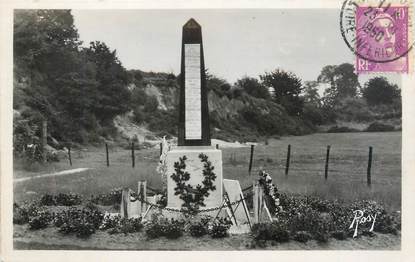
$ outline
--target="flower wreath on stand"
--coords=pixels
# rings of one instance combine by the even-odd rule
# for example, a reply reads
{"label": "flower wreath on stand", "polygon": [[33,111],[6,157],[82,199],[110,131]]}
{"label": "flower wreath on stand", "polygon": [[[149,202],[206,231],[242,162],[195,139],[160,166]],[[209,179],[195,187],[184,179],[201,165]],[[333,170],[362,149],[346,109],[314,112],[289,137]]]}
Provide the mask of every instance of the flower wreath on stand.
{"label": "flower wreath on stand", "polygon": [[267,205],[271,212],[276,215],[280,211],[282,211],[282,207],[280,205],[280,198],[279,200],[280,195],[276,186],[272,183],[272,179],[269,173],[268,173],[263,170],[262,169],[259,173],[259,185],[263,188]]}

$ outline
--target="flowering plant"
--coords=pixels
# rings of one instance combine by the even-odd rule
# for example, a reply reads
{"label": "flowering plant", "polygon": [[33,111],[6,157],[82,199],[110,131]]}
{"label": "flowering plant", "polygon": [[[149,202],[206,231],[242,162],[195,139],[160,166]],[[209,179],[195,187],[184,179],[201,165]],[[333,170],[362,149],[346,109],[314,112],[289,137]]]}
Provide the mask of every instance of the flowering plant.
{"label": "flowering plant", "polygon": [[259,185],[262,186],[265,195],[267,200],[267,204],[269,204],[269,208],[273,211],[274,214],[276,214],[280,211],[282,211],[282,207],[280,205],[280,198],[279,200],[280,195],[276,186],[272,183],[272,179],[269,173],[266,172],[262,170],[259,173]]}

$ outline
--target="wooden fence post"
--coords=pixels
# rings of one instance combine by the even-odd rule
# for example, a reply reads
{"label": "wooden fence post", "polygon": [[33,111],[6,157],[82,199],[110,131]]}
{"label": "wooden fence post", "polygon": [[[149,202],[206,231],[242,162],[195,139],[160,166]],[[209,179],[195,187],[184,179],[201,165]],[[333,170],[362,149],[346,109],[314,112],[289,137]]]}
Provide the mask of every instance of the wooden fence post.
{"label": "wooden fence post", "polygon": [[367,184],[370,188],[371,184],[371,173],[372,159],[372,155],[373,149],[371,145],[369,148],[369,149],[368,167],[367,168]]}
{"label": "wooden fence post", "polygon": [[249,174],[251,173],[253,160],[254,149],[254,145],[251,145],[250,155],[249,170]]}
{"label": "wooden fence post", "polygon": [[162,143],[159,143],[160,151],[160,157],[162,155],[163,145]]}
{"label": "wooden fence post", "polygon": [[132,142],[131,146],[132,146],[131,150],[132,164],[133,169],[135,166],[135,154],[134,150],[135,150],[134,146],[134,142]]}
{"label": "wooden fence post", "polygon": [[291,147],[290,143],[288,146],[287,153],[286,166],[285,171],[285,175],[288,175],[290,163]]}
{"label": "wooden fence post", "polygon": [[128,218],[129,216],[129,212],[130,194],[130,189],[128,188],[123,188],[122,191],[122,195],[120,209],[120,214],[122,218]]}
{"label": "wooden fence post", "polygon": [[325,180],[327,180],[328,176],[328,169],[329,163],[330,147],[332,146],[328,145],[327,148],[326,156],[325,167]]}
{"label": "wooden fence post", "polygon": [[71,148],[69,143],[68,148],[68,154],[69,162],[70,166],[72,166],[71,153]]}
{"label": "wooden fence post", "polygon": [[257,182],[255,180],[253,183],[253,200],[254,218],[254,223],[259,223],[259,190],[259,186]]}
{"label": "wooden fence post", "polygon": [[106,151],[106,162],[108,168],[109,166],[109,156],[108,145],[109,144],[105,143]]}
{"label": "wooden fence post", "polygon": [[142,218],[143,216],[143,215],[147,210],[147,204],[141,201],[145,200],[146,202],[146,192],[147,182],[144,180],[140,181],[138,181],[138,188],[137,192],[139,204],[138,202],[138,213],[139,213]]}
{"label": "wooden fence post", "polygon": [[41,139],[42,147],[42,158],[43,162],[46,162],[47,160],[47,152],[46,148],[47,144],[47,122],[46,120],[42,120],[42,141]]}

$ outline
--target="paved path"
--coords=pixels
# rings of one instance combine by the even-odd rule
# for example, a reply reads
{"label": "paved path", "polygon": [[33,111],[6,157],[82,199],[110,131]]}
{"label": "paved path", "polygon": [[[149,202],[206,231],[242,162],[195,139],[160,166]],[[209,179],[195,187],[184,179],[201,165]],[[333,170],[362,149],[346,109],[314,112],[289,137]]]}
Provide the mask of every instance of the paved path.
{"label": "paved path", "polygon": [[43,178],[48,177],[61,176],[66,175],[83,172],[92,168],[77,168],[75,169],[66,170],[62,171],[48,174],[45,174],[34,176],[22,178],[14,179],[13,182],[16,183],[27,181],[33,179]]}

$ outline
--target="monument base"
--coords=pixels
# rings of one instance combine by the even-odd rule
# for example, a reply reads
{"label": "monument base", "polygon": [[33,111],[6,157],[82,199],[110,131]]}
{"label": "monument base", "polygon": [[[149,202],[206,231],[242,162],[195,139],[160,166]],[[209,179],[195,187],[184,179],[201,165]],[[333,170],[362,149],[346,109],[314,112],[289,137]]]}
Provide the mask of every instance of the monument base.
{"label": "monument base", "polygon": [[186,167],[184,170],[190,174],[190,180],[185,184],[191,184],[195,189],[198,184],[203,186],[202,182],[204,178],[203,173],[204,168],[199,155],[202,153],[206,155],[214,168],[213,171],[216,175],[216,178],[213,182],[217,189],[213,191],[209,191],[209,196],[204,201],[205,206],[200,208],[200,210],[216,207],[222,205],[222,182],[223,178],[222,173],[222,151],[210,146],[179,146],[168,152],[166,157],[167,173],[167,207],[172,208],[181,209],[184,202],[179,197],[179,195],[175,195],[176,182],[170,176],[175,173],[174,164],[175,162],[179,162],[179,158],[186,156],[187,160],[185,161]]}

